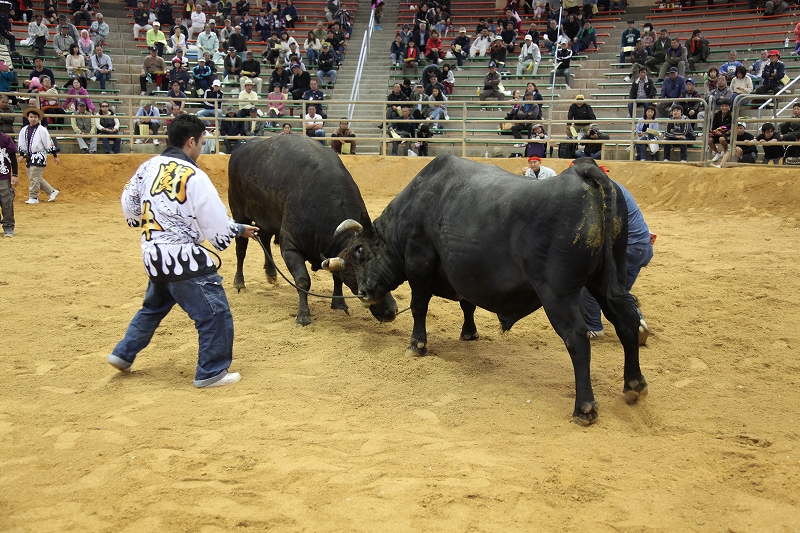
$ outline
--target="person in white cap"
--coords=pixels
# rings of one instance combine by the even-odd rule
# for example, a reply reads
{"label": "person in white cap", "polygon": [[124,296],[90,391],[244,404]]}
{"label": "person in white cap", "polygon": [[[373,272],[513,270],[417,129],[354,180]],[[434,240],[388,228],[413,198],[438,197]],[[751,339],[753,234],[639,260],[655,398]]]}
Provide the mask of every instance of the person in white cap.
{"label": "person in white cap", "polygon": [[533,43],[532,35],[526,34],[524,40],[519,56],[519,59],[516,71],[517,77],[522,77],[525,70],[530,71],[532,76],[536,76],[541,58],[541,53],[538,45]]}
{"label": "person in white cap", "polygon": [[465,26],[459,29],[459,35],[454,40],[451,45],[450,50],[457,62],[457,67],[456,69],[460,71],[463,64],[463,59],[469,57],[470,45],[470,40],[467,34]]}

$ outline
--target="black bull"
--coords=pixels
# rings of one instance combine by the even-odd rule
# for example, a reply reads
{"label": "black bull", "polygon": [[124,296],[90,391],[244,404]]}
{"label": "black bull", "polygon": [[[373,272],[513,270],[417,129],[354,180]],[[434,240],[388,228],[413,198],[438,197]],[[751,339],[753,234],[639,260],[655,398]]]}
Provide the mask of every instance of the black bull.
{"label": "black bull", "polygon": [[459,301],[464,315],[461,339],[468,340],[478,338],[473,314],[477,305],[497,314],[504,332],[524,317],[543,307],[553,328],[564,341],[573,363],[576,385],[575,422],[589,425],[598,415],[590,377],[590,341],[579,303],[581,287],[586,286],[615,328],[624,349],[624,396],[632,404],[647,393],[647,385],[640,371],[638,337],[639,318],[635,298],[626,291],[627,207],[621,191],[591,159],[580,159],[558,177],[542,181],[528,180],[494,167],[447,155],[437,157],[391,202],[370,228],[345,220],[336,233],[358,232],[341,256],[347,268],[354,267],[364,302],[377,302],[407,279],[412,292],[411,308],[414,324],[409,351],[416,356],[427,352],[426,313],[432,295]]}
{"label": "black bull", "polygon": [[[266,276],[271,283],[276,281],[276,271],[269,246],[270,240],[275,235],[285,263],[299,290],[299,304],[296,321],[297,325],[309,325],[311,321],[306,292],[312,287],[305,262],[309,262],[313,271],[319,270],[323,258],[337,256],[347,245],[350,235],[333,236],[337,225],[345,218],[353,218],[366,227],[371,227],[370,219],[359,189],[335,152],[302,135],[284,135],[265,140],[253,140],[240,147],[232,154],[229,164],[229,204],[234,220],[239,223],[254,224],[260,228],[259,236],[264,246]],[[369,307],[372,313],[381,322],[395,319],[397,307],[391,294],[387,294]],[[358,286],[352,268],[334,273],[334,296],[342,296],[342,283],[357,294]],[[237,269],[233,286],[240,290],[245,287],[242,269],[249,239],[236,238]],[[347,312],[348,308],[343,298],[333,298],[330,308]]]}

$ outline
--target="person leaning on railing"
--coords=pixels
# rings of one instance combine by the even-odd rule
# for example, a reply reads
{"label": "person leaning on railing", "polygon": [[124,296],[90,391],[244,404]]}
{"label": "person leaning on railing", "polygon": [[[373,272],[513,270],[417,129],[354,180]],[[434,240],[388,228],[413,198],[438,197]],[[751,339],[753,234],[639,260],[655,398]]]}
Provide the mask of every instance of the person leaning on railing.
{"label": "person leaning on railing", "polygon": [[756,94],[765,94],[770,93],[775,94],[783,88],[785,83],[784,79],[786,75],[784,63],[780,61],[780,55],[777,49],[769,51],[769,64],[765,65],[762,74],[762,83],[755,91]]}

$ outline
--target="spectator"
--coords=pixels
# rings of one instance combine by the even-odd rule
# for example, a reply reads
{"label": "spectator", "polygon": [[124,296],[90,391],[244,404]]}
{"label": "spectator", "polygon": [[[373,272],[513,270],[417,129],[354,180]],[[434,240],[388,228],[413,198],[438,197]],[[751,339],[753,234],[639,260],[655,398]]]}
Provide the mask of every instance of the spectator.
{"label": "spectator", "polygon": [[[566,124],[567,134],[568,138],[582,137],[584,128],[590,126],[590,122],[597,119],[591,106],[585,103],[584,95],[580,94],[576,96],[576,102],[570,105],[568,112],[568,123]],[[578,130],[573,134],[572,129]]]}
{"label": "spectator", "polygon": [[57,24],[57,2],[54,0],[44,0],[44,5],[43,9],[45,22],[49,24]]}
{"label": "spectator", "polygon": [[118,135],[120,131],[120,125],[119,120],[115,117],[115,113],[111,110],[108,102],[104,101],[100,105],[100,110],[95,119],[95,124],[96,132],[100,135],[106,154],[116,154],[120,152],[121,140],[120,136],[110,140],[109,135]]}
{"label": "spectator", "polygon": [[356,141],[354,140],[356,136],[354,132],[349,128],[349,124],[347,120],[343,118],[340,122],[339,128],[333,132],[332,137],[337,138],[331,141],[331,148],[338,154],[343,154],[356,155]]}
{"label": "spectator", "polygon": [[737,51],[733,50],[729,52],[729,58],[728,62],[722,64],[719,70],[719,74],[726,76],[728,83],[735,77],[736,70],[739,66],[743,66],[742,63],[737,60]]}
{"label": "spectator", "polygon": [[428,113],[430,119],[434,121],[433,128],[440,129],[439,120],[449,120],[449,116],[447,112],[447,98],[439,87],[433,86],[431,95],[428,98],[429,102]]}
{"label": "spectator", "polygon": [[[272,92],[269,93],[267,98],[268,102],[268,114],[269,118],[276,119],[285,116],[285,108],[286,94],[282,92],[283,87],[277,83],[272,86]],[[267,123],[267,127],[273,127],[273,123]]]}
{"label": "spectator", "polygon": [[[794,141],[800,139],[800,121],[795,122],[784,122],[780,124],[779,129],[784,141]],[[792,119],[800,119],[800,103],[795,103],[792,108]]]}
{"label": "spectator", "polygon": [[640,38],[636,43],[634,49],[631,53],[632,68],[630,74],[625,77],[625,82],[631,82],[633,77],[638,77],[639,70],[644,67],[646,69],[646,63],[650,56],[648,51],[644,46],[643,42]]}
{"label": "spectator", "polygon": [[40,109],[47,114],[51,115],[48,120],[52,124],[63,124],[65,120],[61,117],[53,118],[52,115],[64,115],[65,113],[59,100],[57,88],[52,85],[52,79],[47,76],[41,76],[40,81],[42,86],[39,90],[40,98]]}
{"label": "spectator", "polygon": [[245,53],[245,60],[242,64],[242,74],[243,78],[240,79],[240,90],[244,90],[244,85],[243,81],[245,77],[250,79],[255,85],[258,93],[262,93],[263,80],[260,76],[260,62],[254,59],[252,50]]}
{"label": "spectator", "polygon": [[719,164],[713,166],[722,167],[732,158],[738,163],[755,163],[758,157],[757,146],[753,143],[754,139],[753,135],[746,131],[747,124],[744,122],[737,122],[736,146],[731,150],[727,150]]}
{"label": "spectator", "polygon": [[391,156],[397,156],[399,147],[402,141],[400,139],[416,138],[417,124],[410,121],[410,109],[407,105],[403,105],[401,109],[401,113],[399,117],[404,122],[397,122],[390,125],[388,129],[391,136],[394,140],[392,144]]}
{"label": "spectator", "polygon": [[671,68],[677,68],[680,76],[683,78],[685,76],[685,72],[687,60],[687,51],[685,47],[681,45],[678,38],[672,38],[669,48],[666,50],[664,63],[662,65],[659,72],[659,79],[662,80],[666,79],[667,75]]}
{"label": "spectator", "polygon": [[240,25],[236,25],[234,29],[234,33],[230,35],[227,44],[229,48],[233,47],[242,59],[244,60],[246,49],[247,51],[246,37],[242,33],[242,29]]}
{"label": "spectator", "polygon": [[529,141],[525,146],[525,155],[529,157],[532,156],[537,156],[544,159],[547,146],[547,142],[548,136],[542,124],[534,124],[530,133],[529,134]]}
{"label": "spectator", "polygon": [[185,106],[187,95],[183,90],[179,81],[175,81],[170,84],[170,89],[166,92],[166,97],[168,100],[166,108],[169,109],[176,105],[177,105],[182,113],[185,109]]}
{"label": "spectator", "polygon": [[775,94],[782,89],[784,85],[785,69],[784,63],[780,61],[780,55],[778,50],[771,50],[768,55],[770,63],[764,66],[762,74],[763,81],[755,91],[756,94],[765,94],[770,93]]}
{"label": "spectator", "polygon": [[[515,115],[515,120],[528,121],[516,123],[512,126],[511,131],[515,139],[521,140],[523,131],[529,135],[532,133],[534,121],[539,117],[539,106],[534,102],[532,93],[526,91],[524,98]],[[515,147],[520,147],[520,144],[515,144]]]}
{"label": "spectator", "polygon": [[37,57],[44,55],[44,51],[49,35],[48,27],[43,23],[43,19],[42,15],[37,13],[34,20],[29,23],[28,28],[28,38],[27,43],[35,52]]}
{"label": "spectator", "polygon": [[[794,33],[796,37],[794,55],[796,55],[800,54],[800,22],[798,22],[795,27],[794,29]],[[762,57],[762,61],[764,60],[768,60],[768,58]]]}
{"label": "spectator", "polygon": [[444,94],[449,97],[453,92],[455,80],[454,74],[449,63],[445,63],[442,67],[442,84],[444,88]]}
{"label": "spectator", "polygon": [[768,54],[767,50],[762,50],[760,53],[760,59],[754,61],[748,70],[750,77],[755,81],[761,82],[763,69],[769,62]]}
{"label": "spectator", "polygon": [[263,135],[266,123],[261,118],[259,111],[256,107],[251,107],[249,110],[249,116],[250,120],[244,122],[245,136],[261,136]]}
{"label": "spectator", "polygon": [[89,30],[92,40],[96,46],[103,45],[108,37],[110,29],[108,24],[104,20],[102,13],[95,13],[95,20],[91,25]]}
{"label": "spectator", "polygon": [[110,79],[113,66],[110,56],[104,53],[102,46],[98,45],[95,48],[95,52],[91,57],[91,61],[90,62],[93,74],[91,81],[99,81],[102,94],[105,94],[106,85],[106,81]]}
{"label": "spectator", "polygon": [[65,111],[72,112],[78,108],[78,104],[82,102],[86,104],[87,109],[92,113],[96,112],[95,106],[89,97],[85,88],[83,88],[78,78],[72,78],[72,85],[68,91],[69,97],[65,99],[63,106]]}
{"label": "spectator", "polygon": [[74,132],[78,135],[92,135],[88,139],[81,137],[75,137],[81,151],[92,154],[97,152],[97,138],[95,137],[96,131],[95,119],[92,113],[88,112],[85,100],[80,100],[77,109],[71,116],[71,126]]}
{"label": "spectator", "polygon": [[[410,96],[406,97],[408,101],[414,102],[413,107],[409,109],[412,117],[418,120],[425,120],[428,116],[428,109],[429,95],[425,95],[425,87],[421,84],[416,84]],[[401,112],[399,106],[396,114]]]}
{"label": "spectator", "polygon": [[311,78],[309,72],[304,72],[299,64],[292,64],[292,84],[290,91],[294,100],[298,100],[302,98],[302,96],[310,87]]}
{"label": "spectator", "polygon": [[236,77],[241,75],[243,67],[242,66],[243,62],[241,57],[236,53],[236,49],[230,46],[227,50],[228,53],[223,60],[225,81],[226,83],[230,81],[235,81]]}
{"label": "spectator", "polygon": [[404,66],[404,75],[409,71],[413,71],[414,75],[418,74],[419,56],[419,51],[417,48],[414,40],[410,40],[405,49]]}
{"label": "spectator", "polygon": [[321,115],[323,119],[327,119],[327,115],[323,108],[322,103],[324,100],[324,93],[318,89],[318,84],[316,79],[312,78],[310,81],[310,88],[306,91],[304,93],[302,97],[303,100],[321,102],[315,105],[317,112]]}
{"label": "spectator", "polygon": [[239,103],[239,116],[244,117],[250,114],[246,111],[251,107],[255,107],[258,104],[259,96],[253,89],[254,84],[249,78],[245,77],[243,79],[244,89],[240,92],[238,97]]}
{"label": "spectator", "polygon": [[[322,49],[322,43],[316,36],[314,31],[309,31],[304,46],[309,66],[313,65],[317,65],[317,59]],[[393,59],[393,65],[396,63]],[[397,62],[399,65],[399,58]]]}
{"label": "spectator", "polygon": [[281,13],[281,19],[283,20],[285,28],[295,28],[295,23],[298,17],[297,11],[294,5],[292,0],[287,0],[286,5],[283,9]]}
{"label": "spectator", "polygon": [[506,74],[509,72],[505,67],[506,64],[507,50],[503,42],[501,37],[497,36],[490,47],[489,53],[490,57],[490,61],[494,61],[498,66],[501,75]]}
{"label": "spectator", "polygon": [[[684,102],[682,105],[686,115],[690,119],[695,119],[700,111],[702,105],[700,101],[694,102]],[[688,78],[685,82],[686,89],[684,94],[680,97],[685,98],[702,98],[695,88],[695,83],[693,78]]]}
{"label": "spectator", "polygon": [[[545,48],[551,53],[555,54],[557,50],[557,44],[560,37],[560,30],[555,19],[550,19],[548,23],[548,28],[544,31],[543,37]],[[624,61],[624,57],[621,52],[622,61]]]}
{"label": "spectator", "polygon": [[717,86],[717,80],[719,76],[719,70],[715,67],[710,67],[707,72],[704,82],[704,92],[709,95]]}
{"label": "spectator", "polygon": [[[395,83],[390,93],[387,97],[387,101],[391,103],[387,106],[386,121],[389,122],[402,115],[402,107],[407,107],[399,104],[394,104],[391,102],[408,102],[409,98],[402,92],[400,84]],[[377,127],[382,129],[382,124]]]}
{"label": "spectator", "polygon": [[780,165],[784,156],[785,146],[774,144],[784,140],[780,134],[775,132],[775,127],[773,123],[768,122],[762,125],[761,132],[756,136],[755,141],[759,142],[764,152],[762,164],[768,164],[771,160],[774,165]]}
{"label": "spectator", "polygon": [[[727,82],[725,76],[717,76],[717,87],[708,94],[712,99],[713,106],[712,109],[718,108],[723,100],[727,100],[729,103],[733,101],[734,97],[733,91],[727,86]],[[705,112],[701,111],[698,115],[699,120],[705,118]]]}
{"label": "spectator", "polygon": [[[633,51],[636,43],[641,37],[640,31],[635,26],[635,20],[629,19],[627,22],[627,27],[623,32],[621,38],[621,48],[619,58],[619,63],[625,63],[625,57]],[[549,50],[552,50],[552,47],[548,47]]]}
{"label": "spectator", "polygon": [[657,108],[659,116],[662,118],[670,116],[670,110],[675,104],[674,100],[681,98],[686,91],[685,81],[683,77],[679,75],[678,67],[671,67],[669,74],[663,82],[659,98],[665,101],[659,103]]}
{"label": "spectator", "polygon": [[[13,109],[10,106],[10,101],[9,97],[3,94],[4,95],[0,95],[0,114],[7,114],[7,116],[0,116],[0,132],[2,132],[10,135],[14,133],[14,124],[16,117],[9,114],[13,113]],[[7,64],[3,70],[3,63],[0,63],[0,73],[8,72]]]}
{"label": "spectator", "polygon": [[541,164],[541,157],[534,155],[528,158],[528,166],[523,174],[523,176],[537,180],[543,180],[558,176],[555,171],[547,167],[543,167]]}
{"label": "spectator", "polygon": [[[29,199],[24,203],[29,204],[38,204],[40,191],[48,195],[48,202],[54,201],[60,192],[55,189],[45,180],[43,176],[48,154],[53,154],[56,165],[60,163],[58,155],[59,149],[53,142],[46,127],[41,127],[41,122],[44,118],[44,114],[41,109],[30,107],[22,113],[28,120],[28,125],[23,125],[18,138],[18,151],[21,157],[25,159],[29,181]],[[6,213],[6,206],[4,205],[2,210]]]}
{"label": "spectator", "polygon": [[173,25],[173,9],[171,5],[168,0],[159,0],[159,3],[156,8],[156,13],[157,21],[161,24],[169,26]]}
{"label": "spectator", "polygon": [[[157,136],[161,122],[156,118],[160,117],[160,113],[156,106],[152,105],[150,101],[142,100],[139,108],[136,113],[136,117],[142,117],[135,119],[134,123],[136,130],[135,134],[145,138],[137,138],[133,143],[138,144],[147,143],[150,136]],[[157,138],[153,138],[153,144],[157,146],[161,143]]]}
{"label": "spectator", "polygon": [[782,0],[767,0],[765,3],[765,9],[764,14],[767,16],[778,15],[782,13],[787,10],[789,6],[787,2]]}
{"label": "spectator", "polygon": [[210,88],[205,91],[203,95],[203,109],[197,112],[197,117],[212,117],[216,115],[217,117],[222,118],[223,114],[222,109],[222,102],[224,95],[223,91],[221,89],[221,83],[219,79],[214,79]]}
{"label": "spectator", "polygon": [[381,23],[381,18],[383,15],[383,11],[386,3],[382,0],[378,0],[373,3],[374,16],[375,20],[375,29],[379,31],[382,30]]}
{"label": "spectator", "polygon": [[29,74],[29,79],[24,81],[23,84],[25,87],[29,87],[30,82],[33,78],[37,78],[41,79],[42,76],[48,76],[51,80],[55,78],[55,76],[52,70],[43,66],[43,59],[40,57],[35,57],[34,60],[34,67]]}
{"label": "spectator", "polygon": [[391,46],[390,54],[390,58],[392,62],[392,67],[399,67],[402,63],[405,56],[405,45],[402,40],[402,36],[398,33],[395,37],[395,39]]}
{"label": "spectator", "polygon": [[344,2],[340,2],[339,8],[334,16],[334,28],[338,24],[342,31],[346,36],[348,38],[350,38],[351,30],[351,19],[352,17],[350,12],[346,8]]}
{"label": "spectator", "polygon": [[285,69],[281,63],[277,63],[273,71],[270,76],[269,85],[271,88],[278,84],[282,88],[289,86],[289,72]]}
{"label": "spectator", "polygon": [[444,51],[442,48],[442,41],[437,30],[433,29],[430,33],[430,37],[427,39],[425,51],[425,57],[433,64],[438,64],[439,61],[444,58]]}
{"label": "spectator", "polygon": [[169,72],[168,76],[167,87],[171,86],[171,84],[177,81],[180,85],[182,91],[188,93],[192,77],[185,67],[186,63],[176,56],[172,61],[172,68]]}
{"label": "spectator", "polygon": [[220,45],[218,37],[216,33],[211,31],[211,26],[207,23],[204,27],[204,31],[199,34],[197,38],[197,47],[202,53],[207,51],[212,54],[212,58],[216,58],[219,57],[219,47]]}
{"label": "spectator", "polygon": [[158,57],[162,57],[164,50],[167,46],[167,42],[165,34],[161,30],[160,24],[158,21],[154,21],[151,29],[146,32],[146,41],[149,48],[156,47]]}
{"label": "spectator", "polygon": [[[155,46],[151,46],[149,50],[149,55],[145,57],[142,69],[140,73],[140,81],[141,95],[147,95],[147,82],[153,83],[162,90],[166,90],[166,85],[168,80],[165,74],[167,69],[166,63],[162,57],[158,56],[158,50]],[[97,131],[102,131],[99,127]]]}
{"label": "spectator", "polygon": [[[248,0],[238,0],[236,4],[236,9],[238,17],[243,17],[244,15],[249,14],[251,8],[250,4]],[[287,4],[288,6],[288,1]]]}
{"label": "spectator", "polygon": [[471,46],[469,37],[467,35],[466,28],[462,27],[459,31],[459,35],[452,41],[450,48],[450,53],[456,60],[457,65],[456,69],[460,71],[463,64],[463,60],[469,56]]}
{"label": "spectator", "polygon": [[538,44],[533,43],[531,34],[527,34],[525,37],[518,60],[516,72],[517,77],[522,77],[525,70],[530,72],[531,76],[536,76],[538,71],[538,67],[541,60],[541,55]]}
{"label": "spectator", "polygon": [[573,53],[577,54],[584,50],[585,50],[592,46],[599,52],[600,50],[597,44],[597,37],[596,32],[592,25],[590,20],[586,20],[583,25],[583,28],[581,29],[573,40],[572,49]]}
{"label": "spectator", "polygon": [[731,91],[734,93],[734,102],[743,95],[747,95],[753,92],[753,83],[751,79],[747,74],[747,69],[743,66],[739,66],[736,70],[735,76],[732,80],[730,86]]}
{"label": "spectator", "polygon": [[[719,160],[723,157],[723,153],[728,150],[728,141],[730,137],[732,119],[730,111],[731,103],[729,99],[724,99],[719,102],[719,109],[713,113],[709,134],[709,146],[714,155],[711,161],[715,162]],[[721,149],[717,149],[717,143],[721,145]]]}
{"label": "spectator", "polygon": [[234,32],[234,27],[231,22],[230,18],[225,18],[223,25],[219,32],[220,39],[223,44],[227,44],[230,37]]}
{"label": "spectator", "polygon": [[8,14],[4,13],[0,13],[0,36],[7,41],[8,45],[9,51],[14,52],[16,51],[16,37],[13,32],[10,20]]}
{"label": "spectator", "polygon": [[154,27],[150,23],[150,18],[151,14],[149,10],[144,8],[143,2],[139,1],[137,4],[137,8],[133,13],[134,24],[133,27],[133,33],[134,39],[138,39],[140,31],[144,30],[146,33]]}
{"label": "spectator", "polygon": [[193,34],[202,32],[207,22],[207,18],[205,14],[201,5],[197,4],[194,10],[191,14],[191,24],[188,30],[188,39],[191,41]]}
{"label": "spectator", "polygon": [[321,52],[318,59],[319,68],[317,72],[317,77],[320,84],[325,84],[324,77],[328,76],[330,80],[330,84],[334,85],[336,81],[337,72],[334,68],[334,56],[331,52],[328,43],[323,43]]}
{"label": "spectator", "polygon": [[247,41],[253,40],[253,28],[254,22],[250,15],[246,13],[239,22],[239,25],[241,28],[242,33]]}
{"label": "spectator", "polygon": [[484,57],[487,51],[492,44],[492,40],[487,29],[483,29],[478,37],[476,38],[471,47],[470,50],[472,57]]}
{"label": "spectator", "polygon": [[648,51],[648,55],[652,53],[653,46],[657,37],[657,35],[653,29],[652,23],[647,22],[643,24],[643,30],[640,37],[646,50]]}
{"label": "spectator", "polygon": [[577,150],[575,154],[575,158],[586,157],[590,157],[596,160],[600,159],[602,155],[603,141],[609,140],[609,136],[606,133],[600,132],[599,127],[595,124],[591,124],[586,135],[583,139],[584,146],[583,150]]}
{"label": "spectator", "polygon": [[484,84],[483,89],[480,93],[479,100],[484,101],[490,98],[497,98],[499,102],[504,100],[504,92],[500,89],[501,83],[501,76],[499,72],[497,72],[497,64],[493,61],[489,61],[489,72],[484,77]]}
{"label": "spectator", "polygon": [[[426,96],[430,96],[434,87],[438,88],[442,93],[445,93],[444,85],[439,82],[439,75],[432,73],[427,79],[424,75],[421,80],[425,87],[425,92]],[[410,84],[409,86],[409,90],[406,90],[402,87],[404,93],[408,95],[410,92]]]}
{"label": "spectator", "polygon": [[[662,29],[658,38],[653,45],[653,48],[651,52],[651,57],[647,62],[647,66],[651,72],[660,72],[661,66],[665,63],[667,50],[671,47],[671,42],[666,29]],[[658,82],[663,81],[663,78],[658,78]]]}
{"label": "spectator", "polygon": [[[656,121],[656,108],[652,105],[647,105],[644,109],[643,115],[636,124],[636,130],[637,140],[642,141],[651,141],[657,139],[657,133],[651,133],[659,131],[659,125]],[[635,144],[636,161],[648,161],[647,152],[649,151],[652,155],[655,161],[659,146],[657,143],[651,143]]]}
{"label": "spectator", "polygon": [[570,43],[575,39],[581,28],[580,24],[573,13],[568,13],[566,20],[562,20],[562,26],[561,28],[562,32],[567,38]]}
{"label": "spectator", "polygon": [[[695,135],[690,122],[668,122],[666,127],[665,136],[665,140],[669,141],[684,140],[695,140]],[[669,163],[671,155],[671,150],[675,148],[679,149],[680,161],[687,162],[688,156],[688,143],[686,144],[665,144],[664,149],[664,161]],[[683,109],[681,105],[675,104],[671,110],[671,118],[675,121],[688,119],[687,115],[683,115]]]}
{"label": "spectator", "polygon": [[199,57],[196,65],[192,70],[193,94],[198,95],[203,95],[205,91],[211,87],[211,83],[215,79],[211,69],[208,65],[205,57]]}
{"label": "spectator", "polygon": [[[228,105],[226,109],[225,117],[220,121],[219,132],[219,136],[223,139],[226,153],[231,154],[239,146],[242,141],[238,139],[232,139],[231,137],[246,136],[245,122],[238,120],[237,112],[234,106]],[[249,105],[246,112],[249,117]]]}
{"label": "spectator", "polygon": [[58,32],[55,36],[53,42],[54,54],[64,60],[69,53],[69,49],[72,44],[76,44],[72,37],[68,33],[69,28],[66,26],[60,26]]}
{"label": "spectator", "polygon": [[510,23],[504,24],[504,30],[500,34],[501,39],[505,47],[508,54],[513,54],[516,44],[516,40],[518,33],[514,28],[514,24],[509,22]]}
{"label": "spectator", "polygon": [[702,33],[700,29],[695,29],[690,40],[687,44],[687,51],[689,70],[694,71],[696,63],[707,63],[710,52],[709,44],[706,38],[702,36]]}
{"label": "spectator", "polygon": [[555,58],[555,69],[551,78],[551,84],[555,85],[557,76],[562,75],[564,77],[567,90],[571,89],[570,84],[570,60],[572,56],[572,51],[568,48],[569,43],[566,41],[562,41]]}
{"label": "spectator", "polygon": [[[304,116],[304,128],[307,136],[312,137],[321,138],[319,137],[325,138],[325,133],[323,127],[323,120],[316,110],[316,106],[312,105],[307,105],[307,112]],[[319,144],[325,145],[324,138]]]}
{"label": "spectator", "polygon": [[186,36],[182,32],[180,28],[176,27],[170,38],[169,43],[167,50],[168,53],[176,53],[179,51],[183,51],[184,55],[186,52],[186,45],[187,47]]}

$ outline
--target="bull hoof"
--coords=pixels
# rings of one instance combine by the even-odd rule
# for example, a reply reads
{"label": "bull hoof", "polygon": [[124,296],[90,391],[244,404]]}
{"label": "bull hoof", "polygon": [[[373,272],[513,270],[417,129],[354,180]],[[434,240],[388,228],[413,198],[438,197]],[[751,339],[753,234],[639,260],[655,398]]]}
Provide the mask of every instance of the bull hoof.
{"label": "bull hoof", "polygon": [[469,333],[463,332],[462,331],[460,338],[463,341],[469,341],[478,340],[480,335],[476,332]]}
{"label": "bull hoof", "polygon": [[427,349],[425,343],[421,342],[412,342],[410,346],[407,349],[405,353],[406,356],[417,357],[425,356],[427,353]]}
{"label": "bull hoof", "polygon": [[644,399],[648,393],[648,385],[642,375],[639,379],[633,379],[626,383],[623,392],[626,403],[630,405],[637,403],[640,400],[644,400]]}
{"label": "bull hoof", "polygon": [[345,315],[349,316],[349,310],[346,308],[334,308],[333,310],[335,315]]}
{"label": "bull hoof", "polygon": [[312,322],[310,316],[304,315],[305,316],[298,315],[296,318],[296,327],[302,327],[310,325]]}
{"label": "bull hoof", "polygon": [[573,422],[581,426],[589,426],[597,420],[599,406],[597,402],[593,401],[593,402],[582,403],[580,410],[576,410],[573,414]]}
{"label": "bull hoof", "polygon": [[277,276],[275,275],[267,275],[267,279],[268,283],[275,285],[277,282]]}
{"label": "bull hoof", "polygon": [[243,279],[239,279],[237,278],[239,277],[235,278],[233,283],[233,287],[239,292],[243,289],[246,288]]}

